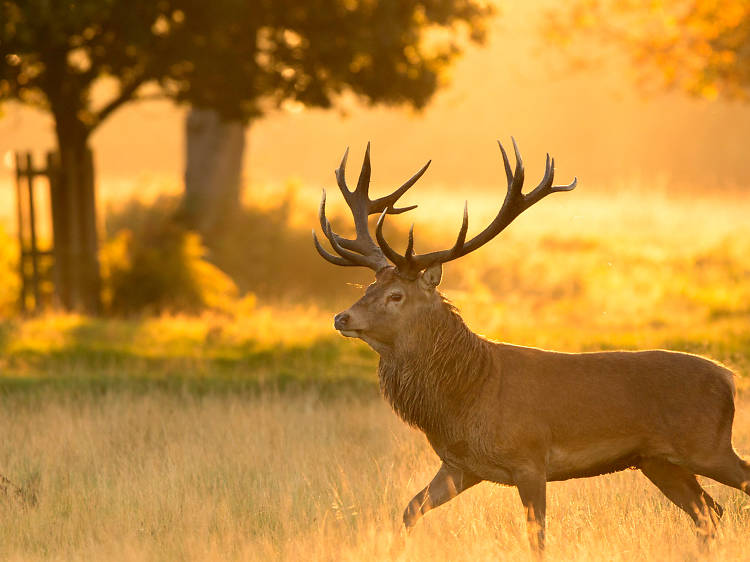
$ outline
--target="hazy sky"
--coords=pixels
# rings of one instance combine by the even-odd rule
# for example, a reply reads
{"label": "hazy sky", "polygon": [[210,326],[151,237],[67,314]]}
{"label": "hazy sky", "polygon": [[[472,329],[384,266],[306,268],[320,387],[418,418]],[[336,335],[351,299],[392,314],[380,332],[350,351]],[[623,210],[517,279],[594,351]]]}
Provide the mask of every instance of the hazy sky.
{"label": "hazy sky", "polygon": [[[280,184],[292,177],[317,194],[321,186],[333,186],[333,170],[347,145],[352,146],[351,173],[354,178],[367,140],[373,141],[373,184],[386,188],[410,175],[431,157],[433,165],[421,183],[427,187],[440,185],[469,191],[497,185],[502,191],[504,180],[495,140],[515,136],[525,158],[528,183],[535,185],[543,171],[544,153],[548,150],[556,159],[560,183],[578,175],[581,189],[611,189],[637,185],[647,189],[681,189],[691,186],[722,189],[750,184],[748,153],[750,142],[750,105],[692,100],[678,93],[647,96],[635,90],[632,69],[615,61],[600,68],[569,75],[563,54],[541,39],[540,27],[546,2],[506,2],[502,14],[493,21],[489,44],[484,48],[472,48],[454,69],[452,85],[438,94],[431,105],[420,115],[403,109],[365,108],[349,100],[346,117],[335,111],[277,112],[252,125],[248,132],[245,179],[251,184]],[[183,163],[183,110],[167,102],[145,102],[124,107],[95,133],[93,143],[102,198],[129,193],[144,184],[179,187]],[[7,105],[0,123],[0,156],[14,149],[47,149],[53,145],[52,120],[44,114]],[[3,165],[0,174],[0,215],[9,216],[11,171]]]}

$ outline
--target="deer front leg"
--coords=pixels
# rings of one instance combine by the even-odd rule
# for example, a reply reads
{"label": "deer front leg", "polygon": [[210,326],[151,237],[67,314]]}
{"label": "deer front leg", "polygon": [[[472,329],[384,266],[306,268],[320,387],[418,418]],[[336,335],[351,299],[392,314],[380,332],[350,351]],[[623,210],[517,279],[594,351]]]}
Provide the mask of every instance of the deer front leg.
{"label": "deer front leg", "polygon": [[443,504],[470,487],[480,482],[480,478],[469,472],[448,465],[443,463],[441,467],[431,482],[410,501],[403,515],[404,524],[407,530],[411,529],[426,512]]}
{"label": "deer front leg", "polygon": [[542,470],[527,469],[514,473],[514,479],[526,513],[527,525],[527,533],[532,551],[538,556],[542,554],[545,544],[545,522],[546,500],[546,475]]}

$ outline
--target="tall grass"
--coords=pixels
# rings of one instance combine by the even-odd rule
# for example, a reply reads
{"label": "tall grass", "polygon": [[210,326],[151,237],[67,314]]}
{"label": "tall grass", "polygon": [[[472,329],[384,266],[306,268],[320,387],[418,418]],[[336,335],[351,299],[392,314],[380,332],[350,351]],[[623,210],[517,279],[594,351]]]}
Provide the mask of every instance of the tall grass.
{"label": "tall grass", "polygon": [[[314,391],[288,394],[194,396],[160,392],[137,394],[126,392],[70,397],[50,393],[4,397],[0,418],[4,434],[0,465],[23,483],[35,483],[40,503],[28,509],[13,501],[0,501],[0,557],[4,560],[326,560],[511,560],[527,558],[523,512],[515,490],[483,483],[427,515],[406,541],[400,534],[401,511],[411,497],[429,481],[440,463],[421,435],[403,425],[381,400],[345,395],[322,400]],[[705,558],[688,517],[672,505],[638,471],[549,485],[549,560],[685,560]],[[706,487],[726,509],[718,537],[710,548],[711,560],[745,560],[750,529],[750,497],[706,480]],[[740,403],[736,440],[741,450],[750,451],[749,403]]]}
{"label": "tall grass", "polygon": [[[664,347],[708,354],[745,373],[750,371],[750,227],[750,197],[738,195],[723,199],[706,195],[684,198],[630,191],[607,196],[576,193],[554,195],[529,211],[498,238],[474,254],[447,264],[441,289],[461,310],[470,327],[494,339],[571,351],[619,347],[632,348]],[[0,367],[6,375],[31,377],[71,371],[63,366],[78,362],[96,369],[96,373],[177,371],[206,373],[229,366],[239,375],[254,376],[257,356],[277,358],[271,369],[282,370],[290,349],[327,349],[329,359],[322,370],[314,360],[308,370],[323,376],[353,353],[373,367],[376,359],[364,346],[338,338],[331,329],[331,317],[362,295],[361,285],[374,277],[367,269],[333,267],[315,254],[307,227],[316,223],[314,202],[290,194],[281,207],[262,206],[247,212],[248,225],[257,219],[270,232],[286,228],[285,235],[239,237],[227,260],[237,266],[245,292],[234,296],[225,294],[220,306],[199,314],[169,313],[102,320],[61,315],[26,321],[11,319],[0,325]],[[415,210],[417,251],[449,246],[458,226],[459,195],[434,193],[425,195],[426,209]],[[488,222],[497,208],[496,195],[473,196],[470,234]],[[403,215],[390,218],[388,234],[398,244],[406,223]],[[142,207],[133,206],[112,225],[114,234],[124,228],[126,216],[144,216]],[[341,213],[336,228],[346,235],[350,227],[341,207],[333,206],[332,214]],[[243,262],[244,246],[253,246],[256,257]],[[169,292],[169,274],[160,274],[161,289]],[[143,285],[126,276],[133,292]],[[292,369],[299,375],[306,367],[297,362]],[[149,223],[158,222],[158,206]]]}
{"label": "tall grass", "polygon": [[[360,296],[362,289],[345,281],[366,282],[372,274],[331,266],[317,257],[302,226],[315,224],[314,205],[288,203],[288,232],[277,247],[256,249],[280,261],[265,274],[283,276],[283,294],[262,288],[234,297],[228,305],[195,314],[169,313],[97,319],[67,314],[0,320],[0,472],[38,495],[39,504],[34,508],[0,497],[0,560],[424,560],[524,559],[527,551],[521,505],[513,489],[481,484],[425,518],[407,541],[400,534],[401,512],[407,501],[430,480],[439,463],[422,436],[402,424],[377,395],[376,355],[363,344],[337,336],[330,325],[333,314]],[[567,350],[664,347],[703,353],[728,364],[738,372],[739,399],[734,443],[750,457],[750,265],[750,200],[747,196],[675,198],[638,192],[608,197],[573,193],[544,201],[477,254],[446,265],[443,288],[475,330],[503,341]],[[750,526],[750,498],[706,480],[706,488],[727,508],[718,538],[707,552],[701,551],[688,518],[670,504],[637,471],[549,485],[549,560],[739,560],[745,558]],[[459,223],[459,195],[433,194],[435,203],[415,214],[418,252],[450,244]],[[474,198],[470,207],[474,232],[496,212],[497,196]],[[403,243],[404,219],[395,216],[387,225],[388,235]],[[346,234],[346,219],[336,224]],[[272,208],[270,222],[280,219]]]}

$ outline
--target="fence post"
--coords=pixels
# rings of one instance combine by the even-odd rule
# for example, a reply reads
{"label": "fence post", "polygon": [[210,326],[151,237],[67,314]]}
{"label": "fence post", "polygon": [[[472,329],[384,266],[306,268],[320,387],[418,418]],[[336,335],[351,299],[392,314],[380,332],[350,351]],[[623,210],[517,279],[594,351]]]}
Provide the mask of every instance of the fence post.
{"label": "fence post", "polygon": [[32,289],[34,297],[35,309],[39,309],[41,301],[39,286],[39,260],[36,232],[35,208],[34,199],[34,179],[38,172],[34,170],[31,152],[27,153],[26,158],[27,183],[28,199],[30,253],[32,273]]}
{"label": "fence post", "polygon": [[[88,148],[83,154],[69,155],[71,162],[62,162],[59,153],[48,152],[46,156],[46,168],[35,170],[31,153],[23,155],[16,153],[16,187],[18,220],[19,268],[21,279],[20,307],[23,312],[28,312],[30,304],[29,297],[33,295],[34,309],[38,310],[42,304],[41,277],[51,272],[58,301],[66,310],[81,310],[95,314],[101,313],[101,287],[98,256],[98,233],[96,221],[93,155]],[[39,251],[36,229],[37,225],[34,192],[34,178],[39,175],[48,177],[52,225],[53,246],[51,251]],[[48,260],[51,256],[53,261],[50,269]],[[27,192],[23,193],[25,179]]]}
{"label": "fence post", "polygon": [[22,183],[23,173],[21,155],[15,152],[16,176],[17,228],[18,243],[19,251],[18,265],[21,282],[21,290],[19,298],[19,305],[22,313],[27,312],[27,287],[25,267],[25,254],[24,231],[23,208],[23,196]]}

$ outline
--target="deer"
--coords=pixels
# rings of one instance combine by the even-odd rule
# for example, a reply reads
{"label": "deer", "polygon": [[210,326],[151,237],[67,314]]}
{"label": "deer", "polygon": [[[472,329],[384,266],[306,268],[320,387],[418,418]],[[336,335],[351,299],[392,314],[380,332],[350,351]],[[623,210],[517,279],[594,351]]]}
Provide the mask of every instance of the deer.
{"label": "deer", "polygon": [[[732,445],[735,388],[732,371],[717,362],[692,354],[663,350],[566,353],[493,341],[473,332],[438,288],[442,275],[442,265],[475,251],[500,234],[516,217],[549,194],[574,190],[578,179],[567,185],[553,185],[555,166],[548,153],[542,181],[531,192],[522,192],[526,172],[514,138],[515,169],[498,140],[508,187],[498,214],[487,227],[467,241],[468,207],[466,202],[456,242],[448,249],[421,254],[414,253],[414,225],[410,230],[404,255],[393,250],[383,235],[384,218],[414,209],[416,205],[396,207],[397,200],[426,172],[431,160],[391,194],[372,200],[369,195],[371,168],[369,142],[355,190],[348,189],[345,176],[348,147],[334,176],[354,219],[355,238],[347,238],[334,232],[326,216],[326,194],[324,189],[319,209],[320,226],[335,255],[323,247],[313,229],[314,247],[323,258],[334,265],[367,267],[375,271],[375,280],[352,306],[334,316],[334,328],[345,337],[361,339],[379,355],[378,376],[382,393],[400,419],[422,431],[442,463],[435,477],[407,505],[402,519],[409,532],[423,515],[484,480],[516,487],[524,509],[531,552],[542,556],[545,545],[546,482],[597,476],[637,468],[673,503],[692,519],[700,536],[712,536],[724,509],[700,486],[697,474],[750,494],[750,464],[739,457]],[[374,241],[368,228],[368,215],[378,215]]]}

